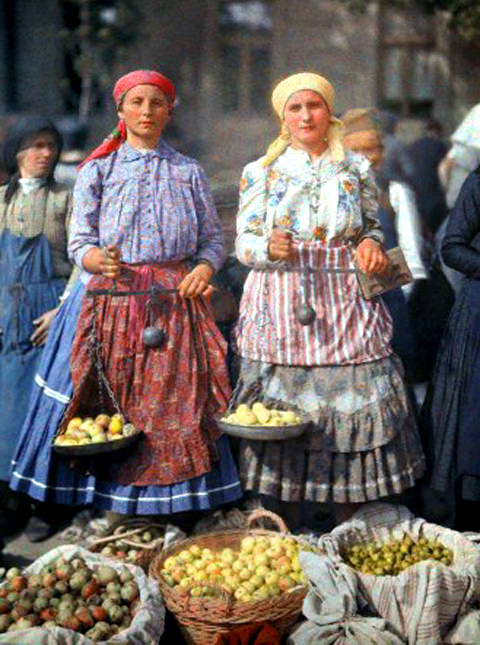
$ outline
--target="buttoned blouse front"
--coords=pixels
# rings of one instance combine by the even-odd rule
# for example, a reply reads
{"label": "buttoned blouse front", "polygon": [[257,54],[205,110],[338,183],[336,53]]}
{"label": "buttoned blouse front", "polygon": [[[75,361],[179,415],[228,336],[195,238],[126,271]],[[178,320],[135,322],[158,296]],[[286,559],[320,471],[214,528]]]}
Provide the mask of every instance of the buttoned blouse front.
{"label": "buttoned blouse front", "polygon": [[75,185],[69,251],[70,258],[81,268],[84,254],[91,248],[113,244],[119,247],[123,262],[130,263],[193,260],[208,260],[217,270],[223,262],[223,244],[221,223],[216,212],[205,172],[196,161],[179,153],[161,140],[155,150],[139,151],[125,143],[109,156],[90,161],[80,171]]}
{"label": "buttoned blouse front", "polygon": [[258,269],[277,264],[269,262],[267,252],[268,240],[274,227],[286,227],[300,240],[328,242],[332,240],[342,240],[356,244],[366,236],[383,242],[383,235],[377,215],[377,189],[369,162],[363,156],[347,152],[344,162],[334,162],[328,150],[317,162],[312,162],[307,152],[289,147],[269,167],[263,167],[262,158],[246,166],[241,181],[236,247],[237,255],[241,262]]}

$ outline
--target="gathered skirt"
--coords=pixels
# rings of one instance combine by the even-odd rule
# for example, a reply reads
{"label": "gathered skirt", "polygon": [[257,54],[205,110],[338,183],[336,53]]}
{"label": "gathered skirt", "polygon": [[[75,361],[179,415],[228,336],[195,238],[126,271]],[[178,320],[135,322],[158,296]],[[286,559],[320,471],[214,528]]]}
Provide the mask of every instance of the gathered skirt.
{"label": "gathered skirt", "polygon": [[238,499],[243,494],[227,437],[220,437],[217,442],[218,459],[210,472],[181,482],[168,485],[124,485],[102,480],[92,475],[84,475],[78,470],[69,466],[69,462],[52,451],[51,444],[63,415],[72,395],[73,387],[70,372],[70,355],[85,288],[79,281],[61,308],[53,323],[35,380],[28,410],[13,459],[10,480],[11,488],[25,493],[38,501],[70,505],[91,505],[102,510],[110,510],[123,514],[167,514],[192,510],[206,510]]}
{"label": "gathered skirt", "polygon": [[301,501],[347,503],[367,502],[400,492],[412,486],[424,471],[424,459],[413,410],[405,388],[401,363],[397,356],[393,355],[376,361],[354,365],[308,367],[275,365],[242,358],[239,383],[235,393],[236,403],[253,401],[260,384],[263,402],[282,402],[308,414],[312,422],[307,433],[298,439],[283,441],[258,441],[242,440],[240,446],[240,473],[244,488],[285,501]]}

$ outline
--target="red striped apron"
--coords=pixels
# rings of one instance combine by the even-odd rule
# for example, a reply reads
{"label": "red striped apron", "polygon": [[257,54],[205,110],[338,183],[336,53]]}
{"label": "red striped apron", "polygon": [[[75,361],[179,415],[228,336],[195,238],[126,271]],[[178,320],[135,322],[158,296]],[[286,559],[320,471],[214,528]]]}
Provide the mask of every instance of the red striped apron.
{"label": "red striped apron", "polygon": [[[354,250],[352,245],[333,241],[326,243],[314,241],[294,243],[294,257],[285,269],[252,270],[245,284],[236,331],[237,350],[241,357],[274,364],[297,365],[330,365],[357,364],[377,360],[391,354],[392,321],[389,313],[380,297],[367,302],[361,294],[354,270]],[[296,320],[295,311],[302,298],[304,292],[317,316],[311,325],[303,326]]]}

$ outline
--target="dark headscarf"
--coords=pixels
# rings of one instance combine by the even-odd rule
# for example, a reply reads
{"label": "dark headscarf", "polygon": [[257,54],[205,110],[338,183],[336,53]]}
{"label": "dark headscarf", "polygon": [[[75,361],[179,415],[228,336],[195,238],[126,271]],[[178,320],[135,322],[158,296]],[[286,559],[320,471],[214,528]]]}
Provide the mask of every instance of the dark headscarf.
{"label": "dark headscarf", "polygon": [[57,149],[57,155],[47,180],[49,184],[53,183],[54,170],[60,156],[62,145],[62,138],[59,132],[52,122],[46,118],[39,116],[21,117],[9,131],[6,138],[3,149],[3,164],[10,177],[5,195],[5,202],[9,203],[18,186],[18,181],[20,177],[17,161],[17,154],[25,148],[25,144],[33,137],[42,133],[48,133],[54,138]]}

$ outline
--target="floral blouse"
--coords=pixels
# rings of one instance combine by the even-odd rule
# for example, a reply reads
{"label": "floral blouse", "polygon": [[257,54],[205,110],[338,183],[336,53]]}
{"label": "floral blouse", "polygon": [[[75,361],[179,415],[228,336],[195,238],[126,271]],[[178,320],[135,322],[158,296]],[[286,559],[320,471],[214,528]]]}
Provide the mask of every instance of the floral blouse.
{"label": "floral blouse", "polygon": [[383,234],[377,215],[377,187],[368,161],[364,156],[347,152],[344,162],[333,162],[328,149],[317,162],[312,162],[307,152],[289,147],[269,167],[262,167],[262,158],[246,165],[241,180],[236,247],[237,257],[244,264],[259,269],[279,264],[268,260],[268,240],[274,227],[286,227],[300,240],[316,240],[325,242],[343,240],[358,244],[365,236],[383,242]]}
{"label": "floral blouse", "polygon": [[75,185],[69,247],[70,258],[81,268],[84,255],[91,247],[115,244],[120,248],[123,262],[129,263],[191,260],[195,262],[206,260],[217,270],[222,265],[224,257],[222,226],[215,209],[206,174],[196,161],[181,154],[161,140],[155,150],[139,151],[125,143],[116,151],[106,157],[90,161],[80,171]]}

